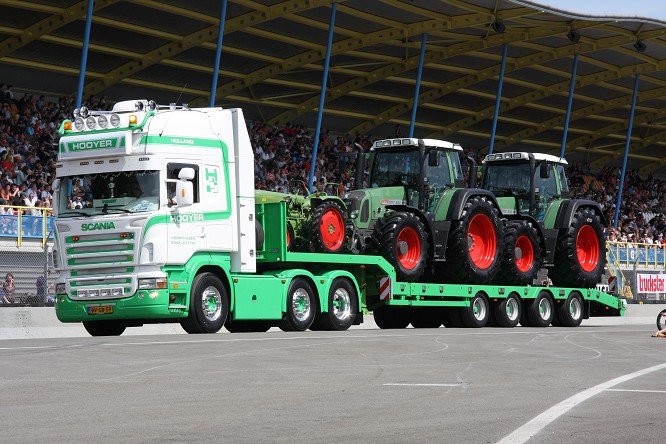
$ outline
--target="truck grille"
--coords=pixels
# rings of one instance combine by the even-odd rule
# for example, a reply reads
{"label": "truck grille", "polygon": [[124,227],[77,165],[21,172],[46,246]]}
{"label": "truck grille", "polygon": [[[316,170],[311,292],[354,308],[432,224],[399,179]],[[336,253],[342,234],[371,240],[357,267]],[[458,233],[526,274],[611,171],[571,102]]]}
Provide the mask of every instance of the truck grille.
{"label": "truck grille", "polygon": [[120,233],[109,233],[74,236],[69,236],[65,238],[65,253],[68,266],[77,269],[106,267],[111,266],[126,265],[135,263],[135,237],[133,232],[124,232]]}

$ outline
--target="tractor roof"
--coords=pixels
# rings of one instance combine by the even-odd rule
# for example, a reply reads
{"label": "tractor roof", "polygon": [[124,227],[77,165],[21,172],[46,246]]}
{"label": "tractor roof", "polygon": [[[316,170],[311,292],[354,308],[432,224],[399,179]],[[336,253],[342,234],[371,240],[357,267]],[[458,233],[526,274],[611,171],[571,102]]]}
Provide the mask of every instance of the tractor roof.
{"label": "tractor roof", "polygon": [[538,161],[543,161],[565,165],[569,163],[563,158],[548,154],[539,153],[517,152],[508,152],[504,153],[489,154],[484,158],[483,163],[495,162],[516,161],[520,160],[525,161],[529,161],[529,155],[531,155]]}
{"label": "tractor roof", "polygon": [[[390,139],[379,140],[373,143],[371,150],[379,149],[392,148],[417,147],[419,139],[417,138],[396,138]],[[431,147],[442,148],[457,151],[463,151],[462,147],[458,144],[446,141],[435,139],[422,139],[426,147]]]}

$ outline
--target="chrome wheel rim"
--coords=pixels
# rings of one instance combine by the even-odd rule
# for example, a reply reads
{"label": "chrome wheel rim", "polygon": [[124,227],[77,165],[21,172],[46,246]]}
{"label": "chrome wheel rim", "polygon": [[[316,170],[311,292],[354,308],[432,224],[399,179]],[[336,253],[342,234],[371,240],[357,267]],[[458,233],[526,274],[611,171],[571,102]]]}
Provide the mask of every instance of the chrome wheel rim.
{"label": "chrome wheel rim", "polygon": [[518,301],[514,298],[512,297],[507,300],[506,307],[506,312],[507,318],[511,321],[515,321],[519,316],[519,308]]}
{"label": "chrome wheel rim", "polygon": [[310,294],[303,288],[299,288],[293,292],[291,299],[291,305],[294,316],[298,321],[302,322],[307,320],[310,316],[312,308]]}
{"label": "chrome wheel rim", "polygon": [[487,315],[487,308],[482,298],[476,298],[473,302],[473,303],[472,307],[474,316],[478,321],[485,319]]}
{"label": "chrome wheel rim", "polygon": [[342,288],[337,288],[333,295],[332,301],[332,305],[333,313],[336,318],[340,320],[344,320],[348,319],[351,315],[351,298],[349,293],[346,289]]}
{"label": "chrome wheel rim", "polygon": [[220,318],[222,311],[222,300],[221,295],[217,288],[209,285],[202,293],[201,297],[203,314],[206,319],[211,322],[218,320]]}
{"label": "chrome wheel rim", "polygon": [[539,301],[538,305],[539,313],[540,317],[544,320],[548,320],[551,316],[551,312],[552,308],[550,303],[549,302],[546,298],[544,298]]}

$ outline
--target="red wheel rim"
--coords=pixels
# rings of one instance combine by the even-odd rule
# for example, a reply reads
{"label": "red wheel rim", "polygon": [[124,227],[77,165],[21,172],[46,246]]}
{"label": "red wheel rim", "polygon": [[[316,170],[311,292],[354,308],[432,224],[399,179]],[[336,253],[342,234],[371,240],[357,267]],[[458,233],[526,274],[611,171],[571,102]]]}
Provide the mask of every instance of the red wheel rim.
{"label": "red wheel rim", "polygon": [[[398,261],[403,268],[410,270],[414,268],[418,265],[421,255],[421,245],[418,233],[412,227],[404,227],[399,233],[397,239],[398,248],[397,249],[397,253]],[[400,248],[403,246],[407,248]]]}
{"label": "red wheel rim", "polygon": [[495,228],[490,218],[484,214],[477,214],[471,219],[468,231],[468,250],[471,260],[476,267],[480,269],[487,269],[492,263],[496,253],[496,233]]}
{"label": "red wheel rim", "polygon": [[325,210],[321,217],[320,232],[323,245],[329,250],[332,251],[338,250],[342,245],[344,238],[345,231],[343,217],[339,210],[335,208],[330,208]]}
{"label": "red wheel rim", "polygon": [[584,225],[579,231],[576,237],[576,252],[578,261],[582,269],[587,272],[593,271],[598,265],[600,252],[598,240],[596,233],[593,227],[589,225]]}
{"label": "red wheel rim", "polygon": [[514,248],[514,258],[517,269],[522,272],[526,272],[530,270],[533,265],[534,259],[534,249],[532,243],[528,237],[524,235],[520,235],[516,241]]}

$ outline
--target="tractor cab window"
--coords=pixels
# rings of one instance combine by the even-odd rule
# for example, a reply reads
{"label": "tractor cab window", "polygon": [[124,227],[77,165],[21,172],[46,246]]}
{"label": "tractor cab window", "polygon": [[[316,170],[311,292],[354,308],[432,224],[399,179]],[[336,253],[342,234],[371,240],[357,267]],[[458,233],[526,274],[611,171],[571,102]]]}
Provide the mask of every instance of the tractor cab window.
{"label": "tractor cab window", "polygon": [[412,150],[407,151],[381,151],[376,153],[370,179],[370,183],[372,187],[409,186],[417,186],[419,174],[419,158],[418,151]]}
{"label": "tractor cab window", "polygon": [[547,177],[542,177],[541,171],[542,169],[541,165],[537,165],[535,172],[535,191],[538,191],[538,199],[545,202],[549,202],[559,195],[557,184],[556,172],[553,164],[546,164]]}
{"label": "tractor cab window", "polygon": [[485,166],[486,170],[482,187],[492,192],[498,197],[511,196],[525,196],[529,194],[530,186],[530,164],[525,162],[515,163],[501,162],[503,163],[490,163]]}
{"label": "tractor cab window", "polygon": [[564,165],[560,164],[556,164],[555,169],[559,180],[560,194],[564,197],[569,197],[569,191],[567,179]]}
{"label": "tractor cab window", "polygon": [[440,150],[436,151],[438,159],[437,166],[431,166],[426,162],[425,176],[428,182],[428,186],[432,188],[441,188],[453,184],[451,176],[451,172],[449,168],[449,164],[446,153]]}

